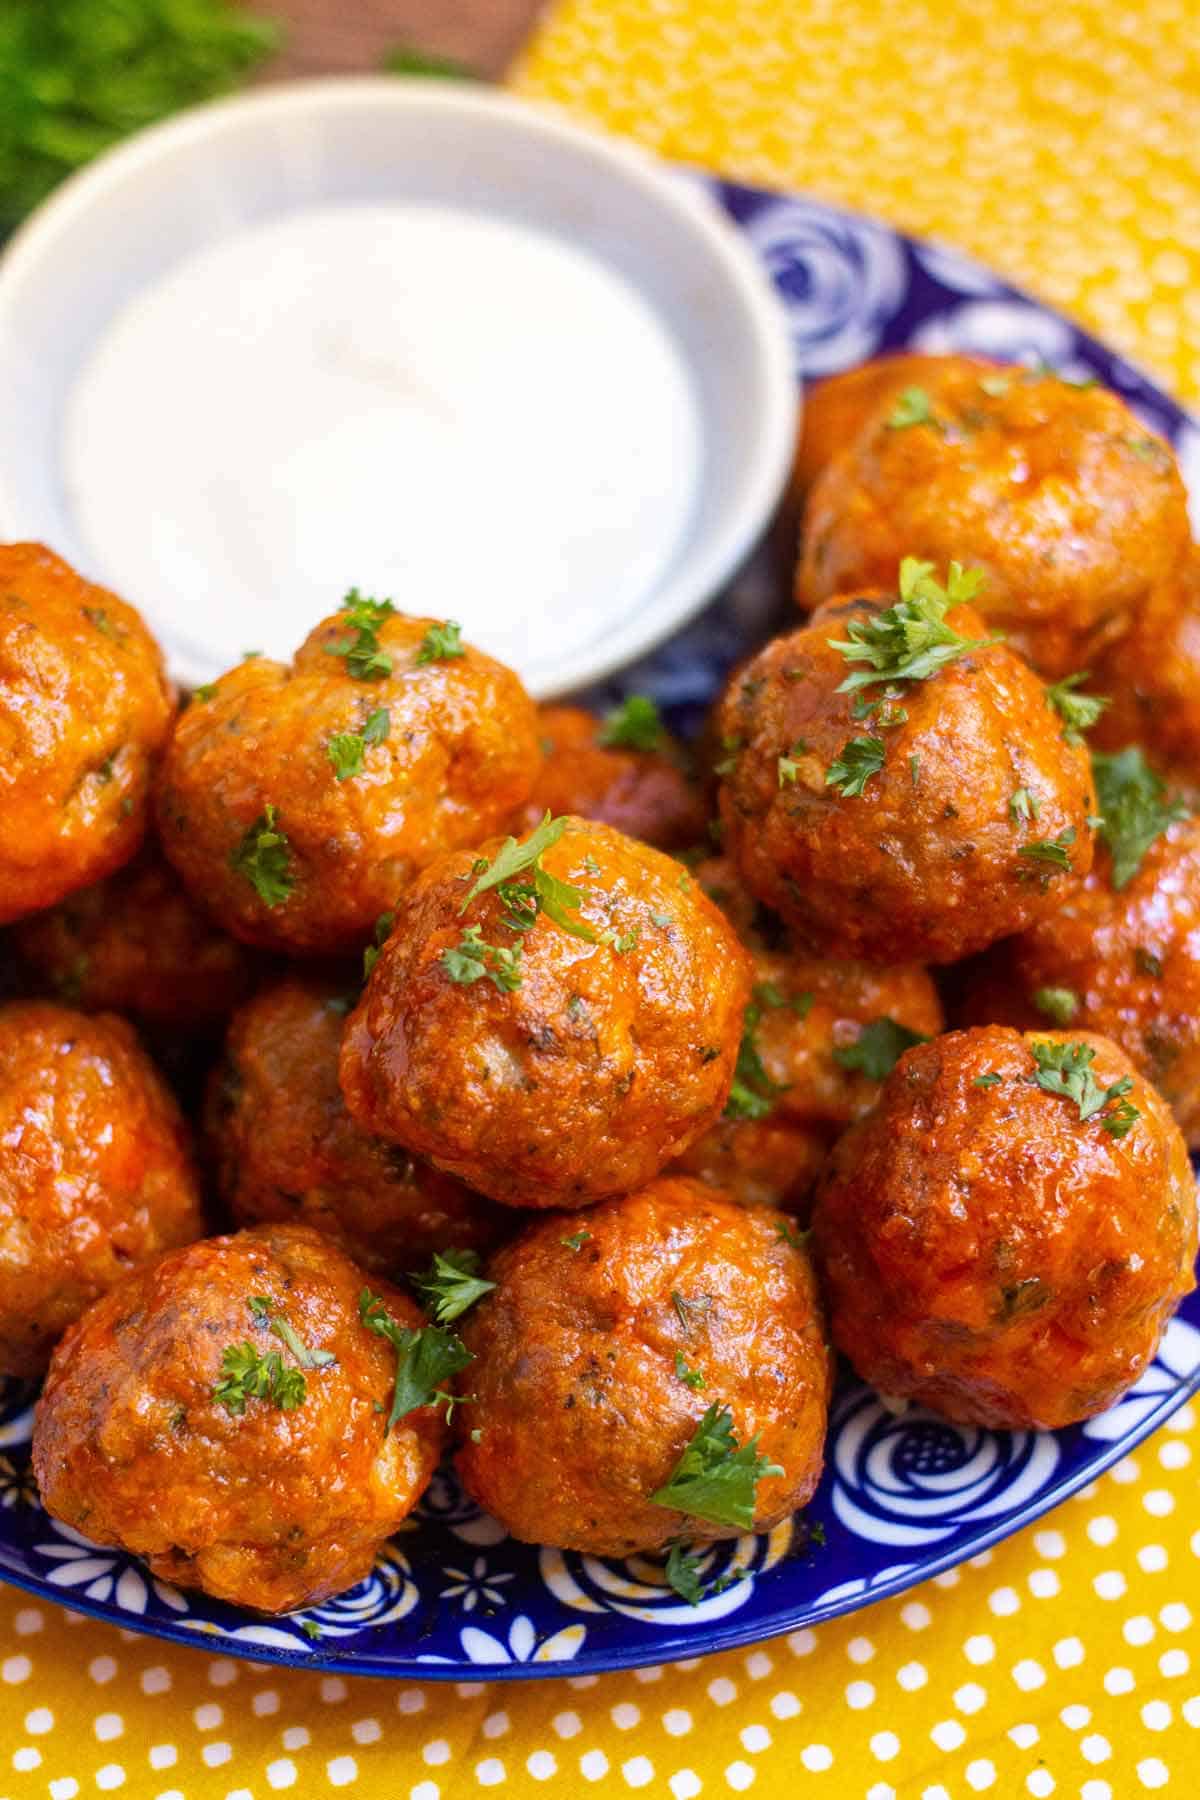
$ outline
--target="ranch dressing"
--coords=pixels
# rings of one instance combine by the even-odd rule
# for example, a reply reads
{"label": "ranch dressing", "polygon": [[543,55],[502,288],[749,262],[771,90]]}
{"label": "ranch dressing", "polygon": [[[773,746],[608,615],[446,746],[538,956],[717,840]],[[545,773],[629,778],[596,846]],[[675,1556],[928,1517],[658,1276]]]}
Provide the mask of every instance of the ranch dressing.
{"label": "ranch dressing", "polygon": [[312,208],[242,232],[181,262],[118,312],[76,380],[66,412],[64,458],[68,495],[92,573],[147,610],[180,670],[198,680],[230,666],[250,647],[284,659],[353,584],[410,612],[460,619],[469,638],[536,680],[539,665],[595,640],[653,589],[685,536],[702,477],[700,418],[686,363],[648,300],[597,258],[534,228],[461,209],[407,204]]}

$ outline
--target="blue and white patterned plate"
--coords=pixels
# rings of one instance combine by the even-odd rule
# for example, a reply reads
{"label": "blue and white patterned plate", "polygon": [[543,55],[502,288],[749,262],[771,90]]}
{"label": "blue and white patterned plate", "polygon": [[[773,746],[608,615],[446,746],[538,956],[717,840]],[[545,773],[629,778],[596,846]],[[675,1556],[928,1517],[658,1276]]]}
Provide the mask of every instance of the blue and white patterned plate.
{"label": "blue and white patterned plate", "polygon": [[[1125,1454],[1200,1387],[1200,1295],[1191,1295],[1168,1330],[1154,1364],[1124,1399],[1098,1418],[1059,1433],[992,1432],[955,1426],[917,1410],[895,1413],[846,1373],[834,1401],[823,1484],[801,1520],[707,1551],[704,1574],[745,1573],[694,1608],[677,1598],[652,1557],[613,1562],[518,1544],[462,1496],[449,1473],[438,1476],[414,1518],[382,1554],[370,1579],[325,1605],[271,1623],[153,1580],[134,1557],[89,1543],[42,1512],[27,1468],[33,1391],[12,1383],[0,1401],[0,1576],[109,1621],[186,1643],[216,1640],[230,1654],[286,1664],[412,1679],[580,1674],[689,1657],[802,1627],[892,1594],[972,1556],[1041,1515]],[[829,374],[891,347],[961,350],[1047,362],[1070,374],[1093,372],[1175,445],[1195,494],[1200,488],[1200,427],[1138,371],[1061,317],[960,256],[818,203],[713,183],[713,191],[763,259],[788,309],[799,375]],[[648,689],[684,723],[710,700],[729,667],[777,624],[774,585],[753,570],[692,627],[595,698]]]}

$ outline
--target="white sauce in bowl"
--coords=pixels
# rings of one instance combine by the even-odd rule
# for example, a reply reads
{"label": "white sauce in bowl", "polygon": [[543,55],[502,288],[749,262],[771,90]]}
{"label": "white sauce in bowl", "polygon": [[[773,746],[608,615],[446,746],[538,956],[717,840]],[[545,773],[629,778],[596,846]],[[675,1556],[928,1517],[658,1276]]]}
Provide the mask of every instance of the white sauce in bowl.
{"label": "white sauce in bowl", "polygon": [[653,590],[686,540],[703,479],[701,418],[687,363],[650,303],[599,258],[525,225],[451,207],[391,204],[311,208],[239,233],[184,261],[120,309],[80,372],[66,404],[63,456],[68,499],[92,574],[144,608],[178,664],[195,678],[220,672],[250,647],[284,659],[353,584],[415,613],[458,618],[470,639],[514,665],[536,685],[538,667],[598,639]]}

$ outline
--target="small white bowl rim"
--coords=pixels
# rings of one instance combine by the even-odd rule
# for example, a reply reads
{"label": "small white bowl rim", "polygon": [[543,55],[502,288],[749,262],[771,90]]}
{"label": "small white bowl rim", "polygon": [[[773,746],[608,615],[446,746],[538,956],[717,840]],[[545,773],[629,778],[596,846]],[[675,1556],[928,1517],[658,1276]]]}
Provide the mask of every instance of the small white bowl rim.
{"label": "small white bowl rim", "polygon": [[[650,592],[642,609],[615,621],[607,634],[554,665],[536,684],[537,698],[550,698],[607,678],[652,650],[715,598],[760,538],[783,489],[794,455],[800,398],[784,311],[751,251],[714,201],[685,182],[686,171],[657,161],[644,146],[566,117],[554,103],[535,102],[483,84],[414,76],[354,75],[300,79],[207,101],[139,131],[66,179],[13,234],[0,257],[0,320],[8,289],[35,278],[39,259],[85,210],[107,203],[165,147],[199,147],[251,115],[319,115],[332,111],[372,110],[383,104],[507,118],[516,130],[543,137],[549,147],[563,142],[607,165],[698,235],[750,327],[755,364],[746,383],[762,395],[757,429],[739,484],[739,493],[717,529],[707,531],[703,554],[684,553],[680,567]],[[11,506],[0,462],[0,535],[11,534]]]}

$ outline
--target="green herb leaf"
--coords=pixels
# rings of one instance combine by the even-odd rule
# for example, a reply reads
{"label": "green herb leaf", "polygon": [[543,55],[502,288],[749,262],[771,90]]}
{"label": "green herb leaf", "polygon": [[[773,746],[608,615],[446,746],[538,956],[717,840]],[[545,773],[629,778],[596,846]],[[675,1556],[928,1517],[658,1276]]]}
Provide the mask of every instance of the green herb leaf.
{"label": "green herb leaf", "polygon": [[990,1071],[973,1079],[973,1086],[983,1089],[987,1089],[1000,1084],[1003,1079],[998,1072]]}
{"label": "green herb leaf", "polygon": [[667,1482],[649,1497],[651,1502],[713,1523],[749,1530],[753,1528],[757,1483],[764,1478],[785,1473],[782,1468],[757,1453],[758,1434],[740,1447],[734,1433],[730,1408],[713,1403],[706,1412]]}
{"label": "green herb leaf", "polygon": [[845,797],[861,796],[869,780],[882,770],[885,759],[885,747],[883,741],[871,736],[850,739],[843,746],[837,758],[826,771],[825,785],[839,787]]}
{"label": "green herb leaf", "polygon": [[560,1240],[561,1245],[577,1253],[586,1242],[590,1241],[592,1234],[584,1228],[569,1236]]}
{"label": "green herb leaf", "polygon": [[1135,966],[1138,972],[1156,980],[1162,979],[1164,971],[1162,960],[1154,953],[1140,946],[1135,949],[1134,956]]}
{"label": "green herb leaf", "polygon": [[325,646],[327,653],[344,658],[348,675],[360,680],[377,680],[390,673],[393,667],[391,656],[379,646],[377,634],[379,628],[387,618],[395,614],[396,608],[390,600],[377,600],[362,596],[357,589],[351,589],[344,600],[342,610],[347,625],[354,632],[353,637],[333,641]]}
{"label": "green herb leaf", "polygon": [[674,1289],[671,1294],[671,1302],[684,1330],[690,1332],[692,1315],[703,1317],[710,1313],[713,1307],[713,1296],[705,1294],[693,1299],[687,1298]]}
{"label": "green herb leaf", "polygon": [[1080,999],[1077,993],[1067,987],[1039,987],[1032,996],[1034,1008],[1040,1013],[1060,1025],[1068,1025],[1080,1009]]}
{"label": "green herb leaf", "polygon": [[460,916],[480,894],[511,881],[526,869],[534,867],[543,853],[561,838],[566,826],[565,818],[553,819],[547,811],[540,825],[522,843],[509,836],[492,862],[480,858],[472,872],[477,878],[459,908]]}
{"label": "green herb leaf", "polygon": [[1168,799],[1166,786],[1146,761],[1141,748],[1131,747],[1114,754],[1093,753],[1092,765],[1103,822],[1099,833],[1110,851],[1112,887],[1119,892],[1136,875],[1149,848],[1169,826],[1189,816],[1189,808],[1181,801]]}
{"label": "green herb leaf", "polygon": [[378,707],[370,713],[363,727],[361,735],[363,743],[368,746],[386,742],[390,734],[390,711],[384,707]]}
{"label": "green herb leaf", "polygon": [[706,1384],[703,1372],[697,1368],[689,1368],[681,1352],[676,1350],[674,1358],[674,1367],[677,1378],[692,1390],[702,1390]]}
{"label": "green herb leaf", "polygon": [[421,1297],[423,1307],[439,1325],[449,1324],[462,1315],[487,1293],[495,1289],[495,1283],[480,1276],[481,1257],[472,1249],[449,1249],[444,1252],[434,1252],[430,1269],[423,1275],[412,1275],[411,1280]]}
{"label": "green herb leaf", "polygon": [[1053,839],[1035,841],[1019,848],[1018,854],[1030,860],[1040,862],[1055,868],[1070,870],[1072,866],[1068,852],[1076,837],[1075,827],[1066,827]]}
{"label": "green herb leaf", "polygon": [[205,703],[211,700],[218,691],[216,683],[199,685],[192,690],[191,697],[193,702]]}
{"label": "green herb leaf", "polygon": [[704,1596],[704,1586],[699,1574],[701,1563],[699,1558],[686,1552],[682,1543],[676,1542],[670,1546],[665,1566],[665,1573],[668,1584],[683,1600],[692,1605],[698,1605]]}
{"label": "green herb leaf", "polygon": [[486,976],[500,993],[512,993],[522,986],[521,959],[523,945],[519,942],[512,947],[494,946],[482,941],[481,926],[464,927],[458,946],[443,951],[440,961],[451,981],[461,985],[469,985]]}
{"label": "green herb leaf", "polygon": [[1028,787],[1018,787],[1012,794],[1009,801],[1009,815],[1015,821],[1028,822],[1039,818],[1041,807],[1040,798]]}
{"label": "green herb leaf", "polygon": [[1083,734],[1094,725],[1111,702],[1107,697],[1083,694],[1076,690],[1089,678],[1089,671],[1079,671],[1046,688],[1046,700],[1051,709],[1057,713],[1064,723],[1064,739],[1070,745],[1077,746],[1084,742]]}
{"label": "green herb leaf", "polygon": [[395,912],[389,911],[378,916],[373,929],[373,943],[363,951],[363,981],[367,980],[371,974],[378,959],[382,948],[395,926]]}
{"label": "green herb leaf", "polygon": [[981,570],[965,570],[956,561],[950,564],[945,588],[933,579],[934,564],[906,556],[900,566],[898,601],[891,607],[866,619],[851,618],[845,640],[827,640],[848,662],[864,662],[869,667],[852,671],[839,686],[837,692],[853,692],[876,683],[928,679],[957,658],[1000,641],[997,636],[978,640],[968,639],[945,623],[948,610],[973,600],[985,583]]}
{"label": "green herb leaf", "polygon": [[384,55],[380,66],[385,73],[441,79],[478,81],[479,77],[471,70],[457,60],[399,44]]}
{"label": "green herb leaf", "polygon": [[786,755],[780,755],[777,759],[777,778],[779,787],[795,784],[797,778],[799,759],[808,753],[809,747],[806,740],[800,739],[793,744]]}
{"label": "green herb leaf", "polygon": [[[1037,1042],[1030,1046],[1037,1070],[1030,1079],[1046,1092],[1070,1099],[1076,1104],[1081,1121],[1086,1120],[1101,1110],[1108,1102],[1121,1099],[1133,1086],[1132,1078],[1126,1075],[1106,1088],[1101,1087],[1090,1069],[1096,1052],[1084,1043],[1064,1044]],[[1113,1137],[1124,1137],[1140,1113],[1126,1101],[1104,1120],[1104,1127]]]}
{"label": "green herb leaf", "polygon": [[278,1352],[261,1355],[248,1340],[239,1344],[226,1346],[222,1356],[221,1378],[212,1388],[212,1398],[231,1414],[239,1416],[245,1413],[247,1401],[251,1398],[261,1398],[282,1411],[293,1410],[303,1402],[306,1392],[306,1380],[300,1370],[285,1366]]}
{"label": "green herb leaf", "polygon": [[600,746],[650,751],[659,748],[665,739],[666,733],[657,704],[650,696],[633,695],[626,698],[622,704],[607,715],[598,730],[596,740]]}
{"label": "green herb leaf", "polygon": [[286,902],[296,884],[291,865],[290,842],[278,821],[277,808],[269,803],[259,818],[255,820],[229,858],[230,867],[250,882],[265,905],[275,907]]}
{"label": "green herb leaf", "polygon": [[756,996],[747,1007],[743,1019],[743,1029],[730,1091],[724,1110],[724,1117],[735,1119],[762,1120],[774,1110],[777,1094],[781,1091],[768,1075],[756,1045],[756,1032],[762,1016],[761,1005]]}
{"label": "green herb leaf", "polygon": [[929,396],[926,390],[918,386],[909,386],[901,391],[886,422],[888,428],[894,430],[904,429],[923,424],[936,424]]}
{"label": "green herb leaf", "polygon": [[326,743],[326,751],[337,781],[341,782],[360,774],[364,765],[364,741],[361,735],[353,733],[339,733],[331,736]]}
{"label": "green herb leaf", "polygon": [[928,1040],[924,1035],[912,1031],[888,1016],[883,1016],[864,1025],[854,1043],[834,1048],[833,1058],[843,1068],[860,1071],[870,1080],[879,1082],[885,1080],[905,1051]]}
{"label": "green herb leaf", "polygon": [[440,660],[450,660],[465,657],[466,651],[461,641],[461,625],[452,619],[439,624],[431,625],[423,637],[415,658],[416,665],[424,665]]}
{"label": "green herb leaf", "polygon": [[390,1431],[399,1420],[418,1408],[445,1402],[450,1413],[455,1398],[438,1385],[450,1378],[474,1359],[457,1336],[436,1326],[427,1326],[417,1331],[399,1325],[388,1313],[380,1296],[364,1288],[359,1299],[359,1318],[364,1327],[387,1340],[395,1350],[397,1362],[393,1396],[385,1430]]}

